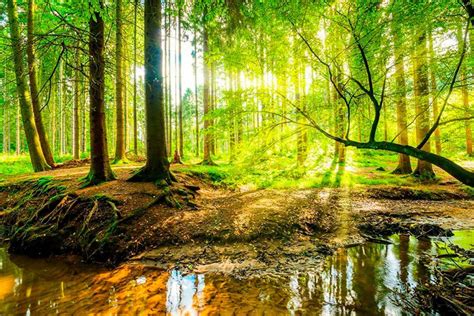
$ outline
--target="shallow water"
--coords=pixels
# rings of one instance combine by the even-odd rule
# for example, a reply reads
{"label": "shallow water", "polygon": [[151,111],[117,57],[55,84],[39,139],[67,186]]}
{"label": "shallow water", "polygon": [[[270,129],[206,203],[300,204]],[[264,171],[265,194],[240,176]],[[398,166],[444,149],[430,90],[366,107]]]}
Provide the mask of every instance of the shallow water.
{"label": "shallow water", "polygon": [[[405,293],[407,289],[433,280],[430,270],[419,258],[426,253],[445,253],[445,245],[436,240],[420,240],[404,235],[391,236],[392,244],[388,245],[371,243],[346,249],[340,249],[332,256],[328,257],[321,272],[296,272],[290,275],[267,275],[240,280],[228,275],[218,274],[183,274],[177,270],[166,272],[135,265],[125,265],[112,271],[98,267],[8,255],[4,248],[0,248],[0,314],[52,314],[56,313],[77,314],[103,313],[108,314],[156,314],[185,315],[210,314],[277,315],[281,314],[340,315],[403,315],[403,308],[397,307],[397,292]],[[457,231],[454,237],[445,240],[469,249],[474,243],[474,231]],[[450,259],[445,259],[448,265]]]}

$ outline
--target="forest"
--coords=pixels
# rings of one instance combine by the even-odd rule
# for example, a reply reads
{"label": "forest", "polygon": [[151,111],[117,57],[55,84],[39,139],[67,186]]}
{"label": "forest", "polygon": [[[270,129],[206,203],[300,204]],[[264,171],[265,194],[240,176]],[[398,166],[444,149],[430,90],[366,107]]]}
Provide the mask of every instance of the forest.
{"label": "forest", "polygon": [[474,311],[474,156],[473,148],[474,94],[474,2],[468,0],[74,0],[1,0],[0,15],[0,315],[29,314],[298,315],[473,315]]}

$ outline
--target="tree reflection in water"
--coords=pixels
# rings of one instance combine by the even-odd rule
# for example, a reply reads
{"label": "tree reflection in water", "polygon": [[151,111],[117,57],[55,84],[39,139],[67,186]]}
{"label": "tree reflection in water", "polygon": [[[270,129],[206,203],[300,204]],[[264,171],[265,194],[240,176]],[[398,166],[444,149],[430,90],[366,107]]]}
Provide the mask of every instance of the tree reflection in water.
{"label": "tree reflection in water", "polygon": [[[63,313],[150,314],[189,315],[225,313],[260,314],[313,314],[338,315],[404,314],[396,304],[395,292],[402,292],[432,280],[431,270],[419,259],[426,252],[444,251],[443,248],[434,247],[430,240],[418,240],[406,235],[392,236],[393,244],[387,245],[370,243],[346,249],[340,249],[326,259],[325,264],[321,270],[306,266],[291,274],[261,274],[248,278],[239,279],[223,273],[185,274],[178,270],[164,271],[137,265],[124,265],[111,271],[98,267],[67,263],[55,260],[34,259],[8,255],[5,249],[0,248],[0,314],[22,314],[29,313],[42,314]],[[472,232],[455,234],[453,240],[463,242],[463,236],[472,240]]]}

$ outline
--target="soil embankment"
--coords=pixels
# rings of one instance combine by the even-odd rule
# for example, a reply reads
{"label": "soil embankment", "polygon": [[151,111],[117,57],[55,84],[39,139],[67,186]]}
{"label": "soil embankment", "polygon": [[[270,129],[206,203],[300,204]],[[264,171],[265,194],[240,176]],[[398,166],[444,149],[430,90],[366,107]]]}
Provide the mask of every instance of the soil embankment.
{"label": "soil embankment", "polygon": [[178,182],[171,187],[162,188],[150,183],[133,183],[125,182],[135,165],[126,165],[115,169],[119,179],[95,187],[81,188],[78,179],[88,171],[82,166],[53,171],[48,177],[34,177],[4,184],[0,190],[0,232],[9,243],[11,251],[40,256],[63,254],[75,254],[87,261],[103,262],[114,265],[130,259],[148,261],[165,268],[176,265],[206,270],[221,269],[257,269],[268,266],[289,268],[293,265],[310,261],[332,252],[335,248],[354,245],[368,240],[383,241],[383,236],[397,232],[407,232],[418,236],[427,235],[450,234],[447,230],[474,228],[474,201],[457,186],[431,186],[422,190],[410,187],[399,188],[391,187],[268,190],[246,191],[230,190],[212,185],[204,175],[200,176],[176,170]]}

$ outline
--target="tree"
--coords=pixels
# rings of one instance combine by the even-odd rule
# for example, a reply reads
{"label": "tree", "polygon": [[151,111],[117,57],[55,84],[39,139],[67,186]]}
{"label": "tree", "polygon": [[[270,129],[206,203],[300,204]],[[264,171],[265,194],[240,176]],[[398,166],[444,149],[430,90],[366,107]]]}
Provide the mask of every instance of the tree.
{"label": "tree", "polygon": [[[104,22],[101,13],[96,9],[92,14],[89,21],[89,58],[90,56],[89,67],[90,75],[89,82],[90,104],[90,132],[91,154],[91,163],[89,173],[85,179],[85,185],[93,185],[108,181],[115,179],[115,176],[110,166],[107,143],[105,115],[104,95],[105,77],[104,42]],[[103,1],[99,0],[99,8],[103,9]]]}
{"label": "tree", "polygon": [[54,165],[54,158],[46,134],[40,110],[39,97],[37,74],[36,59],[34,43],[35,21],[35,0],[28,0],[28,9],[27,32],[27,53],[28,69],[30,89],[32,108],[33,106],[33,113],[41,146],[46,161],[52,168]]}
{"label": "tree", "polygon": [[[41,143],[36,125],[30,94],[28,90],[28,86],[24,76],[23,57],[21,46],[20,29],[18,20],[18,16],[16,0],[8,0],[8,14],[10,26],[10,32],[16,80],[17,92],[19,99],[22,120],[32,165],[35,172],[47,170],[51,169],[46,160],[41,145]],[[19,147],[19,143],[17,140],[17,151]]]}
{"label": "tree", "polygon": [[[416,124],[416,138],[418,143],[423,141],[430,128],[430,122],[429,115],[430,111],[429,102],[428,72],[427,51],[426,30],[421,30],[419,34],[416,35],[413,66],[414,68],[414,90],[415,102]],[[419,159],[414,174],[424,178],[433,178],[435,175],[431,163],[422,159]],[[425,152],[430,152],[431,148],[429,140],[425,142],[422,148]]]}
{"label": "tree", "polygon": [[123,48],[122,41],[123,32],[122,21],[122,0],[116,0],[116,14],[115,18],[116,24],[116,52],[115,57],[116,61],[116,80],[115,84],[116,90],[116,147],[114,163],[118,163],[126,159],[125,154],[125,138],[124,115],[123,88],[123,56],[122,52]]}
{"label": "tree", "polygon": [[[400,145],[408,145],[407,109],[406,100],[406,89],[404,57],[400,52],[401,48],[400,28],[396,23],[392,22],[393,49],[395,61],[395,74],[396,96],[397,127],[398,138]],[[398,165],[393,172],[395,174],[408,174],[412,173],[412,169],[409,155],[399,154]]]}
{"label": "tree", "polygon": [[[78,68],[76,68],[74,74],[75,72],[74,83],[74,94],[73,117],[73,159],[80,159],[79,151],[80,152],[79,129],[80,131],[79,122],[79,106],[80,93],[79,89],[80,73]],[[80,64],[80,54],[79,49],[76,49],[76,54],[75,58],[76,66]]]}
{"label": "tree", "polygon": [[143,182],[151,181],[158,182],[163,180],[170,184],[173,179],[169,169],[169,162],[167,158],[166,148],[164,110],[163,87],[162,61],[161,32],[161,0],[145,0],[145,49],[145,98],[146,120],[146,136],[147,160],[145,166],[129,179],[130,181]]}
{"label": "tree", "polygon": [[212,137],[210,133],[210,129],[212,126],[212,121],[209,116],[211,110],[210,87],[210,79],[209,62],[206,58],[209,52],[208,41],[208,31],[205,25],[204,27],[202,36],[203,38],[203,53],[204,57],[203,68],[203,75],[204,79],[203,88],[203,95],[204,135],[203,156],[203,160],[201,164],[208,165],[212,165],[216,164],[212,161],[211,155],[212,149]]}

